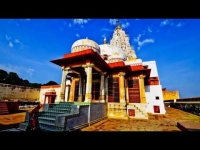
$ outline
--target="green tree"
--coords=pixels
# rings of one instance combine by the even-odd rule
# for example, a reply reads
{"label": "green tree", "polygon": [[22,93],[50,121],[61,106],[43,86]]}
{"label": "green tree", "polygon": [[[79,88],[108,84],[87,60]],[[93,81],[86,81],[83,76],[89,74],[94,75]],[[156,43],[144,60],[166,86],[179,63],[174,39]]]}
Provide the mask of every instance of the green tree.
{"label": "green tree", "polygon": [[54,81],[50,81],[45,84],[43,85],[57,85],[59,84]]}
{"label": "green tree", "polygon": [[28,80],[22,80],[22,81],[21,85],[24,86],[29,86],[30,84]]}
{"label": "green tree", "polygon": [[5,71],[1,69],[0,70],[0,83],[7,83],[8,75],[9,74]]}
{"label": "green tree", "polygon": [[9,84],[16,85],[21,85],[22,79],[18,77],[20,76],[16,75],[18,74],[14,72],[9,72],[8,76],[8,80]]}

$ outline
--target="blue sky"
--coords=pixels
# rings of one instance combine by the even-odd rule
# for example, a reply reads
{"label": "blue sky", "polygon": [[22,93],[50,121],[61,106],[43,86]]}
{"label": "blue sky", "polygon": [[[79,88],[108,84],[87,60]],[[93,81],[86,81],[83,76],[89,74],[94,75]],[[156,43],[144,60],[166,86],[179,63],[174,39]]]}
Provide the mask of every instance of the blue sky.
{"label": "blue sky", "polygon": [[[60,84],[61,80],[61,68],[49,61],[52,60],[63,57],[64,54],[70,53],[72,45],[76,40],[87,37],[95,41],[99,44],[102,44],[105,36],[109,40],[116,26],[115,23],[115,19],[0,19],[0,69],[6,70],[8,72],[16,72],[21,78],[26,79],[33,83],[46,83],[51,80]],[[188,97],[193,97],[200,96],[200,66],[199,68],[200,60],[200,19],[165,19],[119,19],[121,25],[128,34],[130,38],[130,42],[136,52],[137,56],[144,61],[148,61],[155,60],[157,64],[160,81],[163,87],[167,88],[169,90],[179,90],[181,98]]]}

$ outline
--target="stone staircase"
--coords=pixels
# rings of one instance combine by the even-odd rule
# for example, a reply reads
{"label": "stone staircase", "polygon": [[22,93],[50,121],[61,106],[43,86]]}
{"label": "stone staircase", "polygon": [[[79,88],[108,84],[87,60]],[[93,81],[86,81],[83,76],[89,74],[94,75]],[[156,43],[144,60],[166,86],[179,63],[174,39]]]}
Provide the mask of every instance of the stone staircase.
{"label": "stone staircase", "polygon": [[[70,117],[73,117],[77,115],[77,113],[73,113],[72,106],[76,105],[88,105],[87,103],[79,102],[61,102],[57,104],[49,104],[49,106],[48,110],[46,110],[39,112],[39,118],[38,116],[41,131],[54,131],[52,132],[59,131],[65,131],[65,126],[62,126],[56,125],[56,116],[57,116],[61,114],[68,114],[72,116]],[[25,122],[24,122],[20,124],[18,129],[25,131],[28,125],[28,116]]]}
{"label": "stone staircase", "polygon": [[9,111],[6,103],[4,102],[0,102],[0,115],[4,115],[9,114]]}
{"label": "stone staircase", "polygon": [[137,103],[133,104],[134,103],[130,104],[127,106],[127,110],[128,109],[130,108],[135,110],[135,117],[131,117],[131,118],[135,118],[148,119],[147,106],[146,104],[140,104],[142,103],[135,104]]}

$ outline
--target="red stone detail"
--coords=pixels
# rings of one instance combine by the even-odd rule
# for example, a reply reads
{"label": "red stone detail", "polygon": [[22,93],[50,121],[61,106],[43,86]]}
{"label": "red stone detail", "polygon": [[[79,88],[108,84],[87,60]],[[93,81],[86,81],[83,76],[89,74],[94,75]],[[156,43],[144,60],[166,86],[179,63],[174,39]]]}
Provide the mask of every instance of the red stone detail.
{"label": "red stone detail", "polygon": [[129,109],[128,111],[128,115],[134,117],[135,117],[135,110],[133,109]]}
{"label": "red stone detail", "polygon": [[108,63],[108,65],[112,68],[121,66],[125,66],[124,62],[122,61],[120,62]]}
{"label": "red stone detail", "polygon": [[131,69],[132,71],[137,70],[142,70],[143,68],[143,66],[141,65],[137,65],[135,66],[131,66]]}
{"label": "red stone detail", "polygon": [[152,77],[148,79],[148,85],[159,85],[159,81],[158,77]]}
{"label": "red stone detail", "polygon": [[154,106],[154,113],[160,113],[160,107],[158,106]]}
{"label": "red stone detail", "polygon": [[86,55],[90,53],[94,53],[95,52],[91,49],[89,49],[81,51],[68,54],[66,54],[65,53],[64,58],[69,58],[78,56],[82,56]]}

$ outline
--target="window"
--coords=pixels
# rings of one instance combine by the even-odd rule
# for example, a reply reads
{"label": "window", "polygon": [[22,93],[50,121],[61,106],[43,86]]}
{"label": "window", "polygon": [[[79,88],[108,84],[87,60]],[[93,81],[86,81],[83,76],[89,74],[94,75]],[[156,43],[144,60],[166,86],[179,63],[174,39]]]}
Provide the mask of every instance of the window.
{"label": "window", "polygon": [[158,106],[154,106],[154,113],[160,113],[160,107]]}
{"label": "window", "polygon": [[104,54],[103,57],[104,60],[108,60],[108,55]]}
{"label": "window", "polygon": [[119,102],[119,78],[108,78],[108,102]]}
{"label": "window", "polygon": [[159,100],[159,96],[156,96],[156,100]]}

